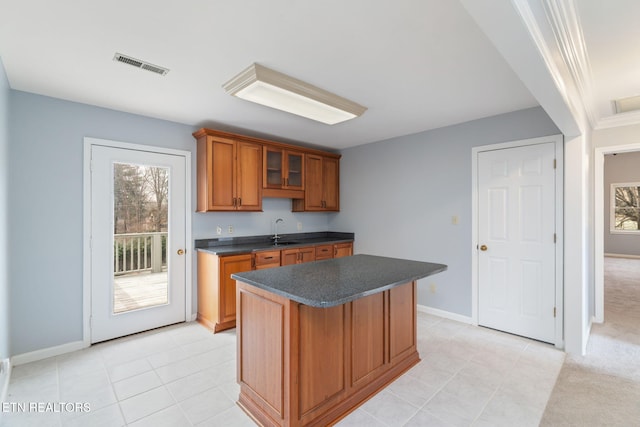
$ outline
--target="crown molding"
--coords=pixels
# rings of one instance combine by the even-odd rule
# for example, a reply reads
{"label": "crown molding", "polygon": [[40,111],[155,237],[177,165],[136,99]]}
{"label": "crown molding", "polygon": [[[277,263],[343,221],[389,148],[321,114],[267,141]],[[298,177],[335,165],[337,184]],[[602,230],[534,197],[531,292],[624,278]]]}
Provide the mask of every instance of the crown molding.
{"label": "crown molding", "polygon": [[[588,119],[592,129],[602,129],[640,124],[640,112],[626,113],[603,116],[598,113],[594,96],[592,70],[575,0],[542,0],[541,3],[557,45],[563,62],[573,81],[580,96],[583,110]],[[542,50],[544,56],[550,55],[551,52],[545,44]],[[527,3],[527,0],[514,0],[518,3]],[[551,55],[544,60],[552,62]],[[557,68],[549,68],[554,72],[558,72]],[[535,20],[531,12],[529,18]],[[559,76],[555,76],[556,82]]]}
{"label": "crown molding", "polygon": [[[531,0],[512,0],[512,3],[519,14],[539,51],[541,57],[546,66],[550,76],[555,83],[559,93],[576,118],[586,115],[588,120],[591,120],[583,98],[583,94],[578,85],[572,69],[569,65],[564,53],[570,50],[562,47],[562,39],[567,37],[560,38],[555,27],[550,21],[546,6],[543,5],[545,17],[548,22],[540,22],[531,7]],[[570,91],[567,85],[566,77],[567,73],[573,79],[581,99],[569,95]],[[556,42],[562,61],[557,60],[558,56],[549,44],[548,40],[553,40]],[[542,0],[541,3],[547,3],[549,0]],[[579,101],[578,105],[575,101]]]}
{"label": "crown molding", "polygon": [[635,112],[631,112],[616,114],[599,118],[594,129],[596,130],[636,125],[640,124],[640,112],[636,111]]}
{"label": "crown molding", "polygon": [[557,43],[563,61],[566,66],[581,97],[584,110],[592,128],[596,127],[600,118],[594,103],[592,72],[585,40],[583,35],[575,0],[543,0],[542,4]]}

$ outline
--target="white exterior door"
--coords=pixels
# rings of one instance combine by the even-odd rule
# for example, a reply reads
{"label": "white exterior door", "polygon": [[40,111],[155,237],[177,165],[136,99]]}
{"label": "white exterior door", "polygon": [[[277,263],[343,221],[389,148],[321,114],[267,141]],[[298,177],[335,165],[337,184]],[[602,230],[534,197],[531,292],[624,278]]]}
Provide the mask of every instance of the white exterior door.
{"label": "white exterior door", "polygon": [[186,160],[184,156],[154,152],[151,147],[146,151],[97,145],[91,145],[91,191],[91,321],[91,343],[98,342],[186,320],[185,309],[186,259],[184,255],[186,246]]}
{"label": "white exterior door", "polygon": [[551,343],[555,343],[556,249],[556,194],[555,143],[543,143],[534,145],[480,152],[478,158],[478,321],[480,325]]}

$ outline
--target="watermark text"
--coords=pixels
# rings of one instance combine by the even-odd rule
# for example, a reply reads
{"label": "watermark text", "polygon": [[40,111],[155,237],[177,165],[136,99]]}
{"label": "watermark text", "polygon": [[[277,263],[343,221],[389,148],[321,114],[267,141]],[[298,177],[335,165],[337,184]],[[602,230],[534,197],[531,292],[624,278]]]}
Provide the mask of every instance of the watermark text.
{"label": "watermark text", "polygon": [[1,412],[6,413],[80,413],[91,412],[90,404],[85,402],[2,402]]}

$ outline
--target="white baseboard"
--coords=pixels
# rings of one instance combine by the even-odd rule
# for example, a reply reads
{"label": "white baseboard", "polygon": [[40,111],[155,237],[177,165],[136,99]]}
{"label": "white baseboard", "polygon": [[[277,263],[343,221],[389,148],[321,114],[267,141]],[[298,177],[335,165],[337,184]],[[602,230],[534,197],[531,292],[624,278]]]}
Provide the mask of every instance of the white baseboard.
{"label": "white baseboard", "polygon": [[606,257],[621,258],[636,259],[640,259],[640,255],[633,255],[623,254],[609,253],[605,253],[604,256]]}
{"label": "white baseboard", "polygon": [[11,373],[11,363],[9,358],[0,361],[0,403],[5,402],[6,400]]}
{"label": "white baseboard", "polygon": [[459,314],[446,311],[426,306],[418,304],[417,306],[417,310],[424,313],[433,315],[451,320],[457,321],[462,323],[469,324],[473,325],[474,323],[471,317],[465,316]]}
{"label": "white baseboard", "polygon": [[32,362],[79,350],[88,347],[84,341],[76,341],[56,346],[17,355],[11,357],[11,363],[15,366]]}

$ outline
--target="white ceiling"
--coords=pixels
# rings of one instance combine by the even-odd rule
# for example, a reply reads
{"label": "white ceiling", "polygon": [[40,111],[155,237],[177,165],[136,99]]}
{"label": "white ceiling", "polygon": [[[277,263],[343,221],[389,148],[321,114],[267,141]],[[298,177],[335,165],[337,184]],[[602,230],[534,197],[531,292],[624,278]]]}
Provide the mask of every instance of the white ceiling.
{"label": "white ceiling", "polygon": [[[319,1],[281,0],[202,0],[162,1],[0,0],[0,54],[12,89],[25,91],[188,124],[243,132],[339,149],[535,106],[538,103],[457,0],[333,0]],[[254,61],[368,106],[368,111],[360,118],[330,126],[228,96],[220,86]],[[614,18],[636,23],[638,0],[609,2],[578,0],[592,68],[594,105],[605,115],[604,101],[611,93],[633,95],[640,93],[636,84],[631,90],[629,82],[638,74],[637,42],[633,58],[618,59],[629,53],[611,48],[621,42],[611,34],[621,30]],[[171,69],[164,78],[111,60],[117,51]],[[638,40],[639,27],[630,25],[627,30],[634,38],[623,41],[626,47]]]}
{"label": "white ceiling", "polygon": [[591,109],[594,127],[608,127],[608,122],[621,125],[626,124],[640,123],[640,113],[632,112],[620,115],[614,120],[613,100],[640,95],[640,0],[615,0],[611,1],[589,0],[575,0],[588,56],[583,72],[591,81],[591,101],[587,108]]}

